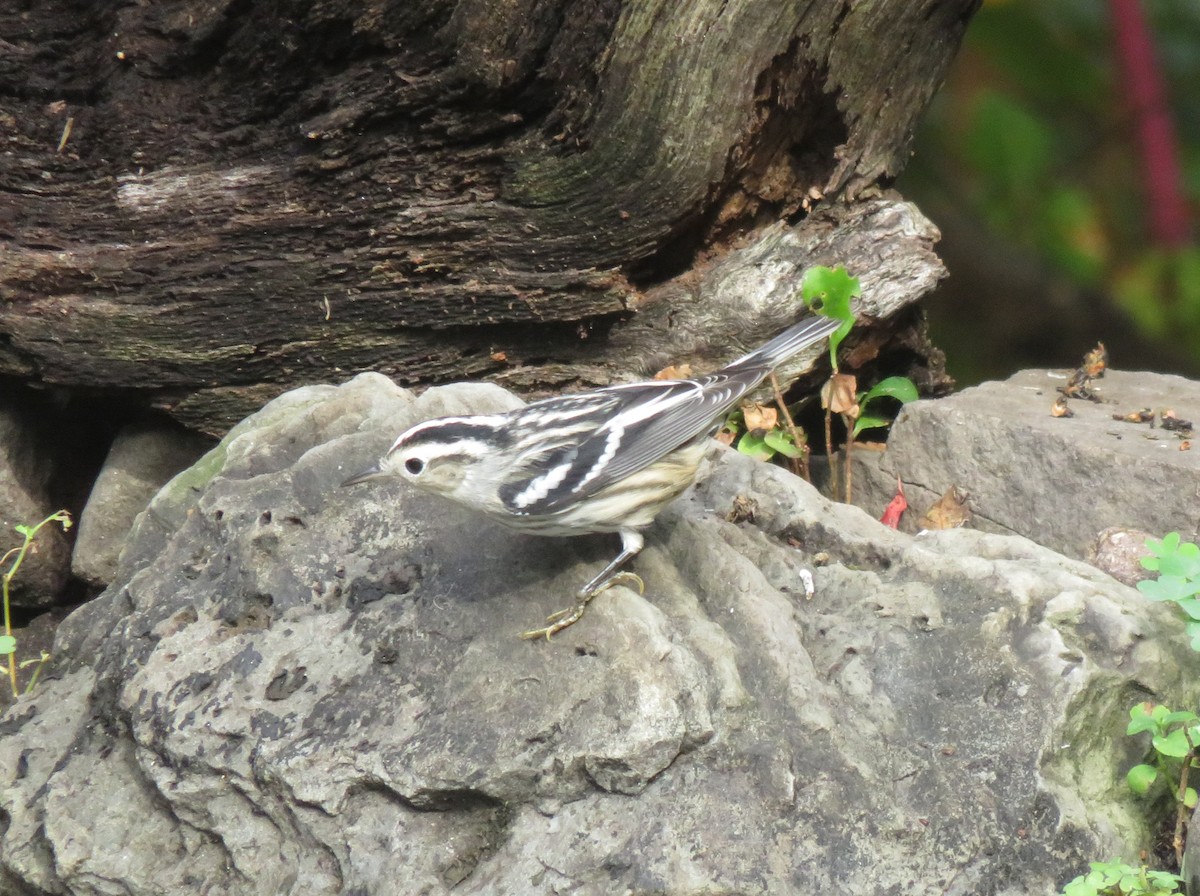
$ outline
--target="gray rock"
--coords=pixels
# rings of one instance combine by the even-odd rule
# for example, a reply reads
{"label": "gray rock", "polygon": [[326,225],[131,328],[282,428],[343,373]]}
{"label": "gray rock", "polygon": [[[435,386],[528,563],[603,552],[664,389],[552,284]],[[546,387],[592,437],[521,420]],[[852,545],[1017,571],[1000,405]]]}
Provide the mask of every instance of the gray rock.
{"label": "gray rock", "polygon": [[1114,527],[1101,531],[1087,552],[1087,562],[1107,573],[1122,583],[1135,587],[1140,581],[1157,577],[1158,573],[1145,568],[1140,561],[1149,555],[1146,542],[1155,536],[1148,532]]}
{"label": "gray rock", "polygon": [[1110,370],[1092,385],[1101,402],[1071,400],[1072,417],[1054,418],[1049,410],[1066,378],[1062,372],[1022,371],[1004,382],[988,382],[942,399],[915,402],[905,407],[894,424],[874,487],[865,474],[863,498],[877,503],[894,489],[897,474],[903,480],[911,508],[907,522],[910,526],[952,484],[968,491],[974,527],[987,531],[1019,534],[1074,558],[1084,559],[1101,531],[1113,527],[1144,530],[1161,535],[1173,530],[1194,538],[1200,519],[1200,448],[1181,451],[1182,439],[1164,429],[1112,419],[1142,408],[1172,408],[1182,417],[1200,422],[1200,384],[1175,376]]}
{"label": "gray rock", "polygon": [[91,585],[103,587],[113,580],[120,551],[136,517],[147,505],[156,492],[172,477],[195,462],[213,444],[211,440],[172,426],[136,424],[124,428],[115,438],[81,515],[72,561],[73,574]]}
{"label": "gray rock", "polygon": [[[159,493],[133,529],[114,586],[63,623],[50,676],[6,715],[0,746],[0,890],[35,893],[212,894],[675,893],[1022,894],[1051,892],[1094,860],[1150,847],[1152,834],[1120,780],[1139,746],[1120,735],[1130,704],[1153,695],[1186,706],[1200,696],[1178,619],[1100,572],[1021,539],[958,529],[915,538],[880,526],[855,507],[831,504],[784,471],[717,448],[699,483],[663,515],[634,566],[647,582],[647,597],[616,587],[596,600],[585,619],[550,642],[521,642],[515,635],[568,602],[574,589],[617,550],[612,536],[546,540],[511,532],[396,481],[339,489],[336,483],[375,460],[402,426],[427,416],[513,407],[514,398],[491,386],[446,387],[413,396],[368,374],[340,387],[304,388],[275,400]],[[753,500],[755,523],[730,524],[724,516],[738,496]],[[814,597],[805,599],[801,572],[817,559]]]}
{"label": "gray rock", "polygon": [[[47,485],[53,473],[53,463],[47,444],[47,437],[32,414],[18,404],[0,401],[0,556],[21,545],[24,539],[14,531],[15,524],[34,526],[60,509],[52,505],[47,493]],[[70,547],[61,525],[52,523],[41,529],[34,543],[35,550],[28,552],[12,584],[11,599],[12,605],[28,608],[42,608],[54,605],[69,575]],[[0,572],[9,569],[6,562],[0,568]]]}

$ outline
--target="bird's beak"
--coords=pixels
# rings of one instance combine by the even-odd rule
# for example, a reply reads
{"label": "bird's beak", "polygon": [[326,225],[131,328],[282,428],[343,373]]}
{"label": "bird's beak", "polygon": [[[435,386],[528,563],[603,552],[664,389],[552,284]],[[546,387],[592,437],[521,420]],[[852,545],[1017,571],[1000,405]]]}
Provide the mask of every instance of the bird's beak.
{"label": "bird's beak", "polygon": [[343,487],[350,486],[367,481],[387,476],[389,474],[382,469],[378,463],[370,468],[348,478],[340,484]]}

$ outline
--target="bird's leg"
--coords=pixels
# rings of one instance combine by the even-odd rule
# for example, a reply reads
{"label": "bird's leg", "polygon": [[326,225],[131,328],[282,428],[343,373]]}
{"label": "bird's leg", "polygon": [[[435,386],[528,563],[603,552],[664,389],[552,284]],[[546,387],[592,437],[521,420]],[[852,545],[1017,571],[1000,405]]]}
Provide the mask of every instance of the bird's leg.
{"label": "bird's leg", "polygon": [[620,570],[621,566],[639,553],[644,544],[644,538],[638,531],[631,529],[620,529],[622,548],[620,554],[578,592],[576,606],[551,614],[546,621],[550,624],[543,628],[524,632],[520,637],[531,640],[545,637],[548,641],[551,636],[575,623],[583,616],[590,601],[600,593],[619,582],[636,584],[639,594],[645,593],[644,581],[634,573]]}

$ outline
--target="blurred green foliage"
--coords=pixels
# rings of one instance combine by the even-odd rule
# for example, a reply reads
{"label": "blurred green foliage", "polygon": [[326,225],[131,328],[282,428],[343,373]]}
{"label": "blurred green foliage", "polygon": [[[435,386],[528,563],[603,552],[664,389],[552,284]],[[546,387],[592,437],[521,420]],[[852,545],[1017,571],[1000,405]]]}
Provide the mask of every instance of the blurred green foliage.
{"label": "blurred green foliage", "polygon": [[970,25],[960,55],[917,135],[914,159],[900,187],[925,208],[930,189],[939,197],[927,209],[937,221],[936,202],[953,204],[955,211],[982,221],[997,238],[1031,251],[1052,271],[1085,288],[1105,292],[1147,338],[1184,340],[1189,351],[1200,358],[1200,254],[1194,224],[1200,205],[1200,3],[1174,0],[1143,0],[1142,7],[1154,39],[1176,133],[1185,195],[1194,225],[1190,244],[1172,247],[1156,244],[1151,236],[1142,162],[1112,38],[1108,3],[1091,0],[999,0],[985,3]]}

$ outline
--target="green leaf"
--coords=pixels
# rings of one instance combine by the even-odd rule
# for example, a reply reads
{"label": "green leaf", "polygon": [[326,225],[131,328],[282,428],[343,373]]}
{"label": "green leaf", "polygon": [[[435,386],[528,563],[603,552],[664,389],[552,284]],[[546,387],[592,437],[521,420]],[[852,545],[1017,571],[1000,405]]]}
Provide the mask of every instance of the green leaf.
{"label": "green leaf", "polygon": [[790,458],[798,458],[804,455],[803,448],[796,445],[790,432],[776,428],[767,432],[763,439],[766,446],[775,452]]}
{"label": "green leaf", "polygon": [[1197,793],[1195,789],[1189,786],[1185,791],[1183,802],[1184,806],[1189,809],[1194,809],[1197,804]]}
{"label": "green leaf", "polygon": [[34,533],[33,527],[23,524],[17,524],[12,527],[17,533],[27,539],[32,537]]}
{"label": "green leaf", "polygon": [[1178,576],[1186,578],[1195,578],[1200,575],[1200,548],[1191,542],[1181,545],[1175,553],[1159,555],[1159,569],[1162,574]]}
{"label": "green leaf", "polygon": [[1147,568],[1160,569],[1166,573],[1174,575],[1194,576],[1200,574],[1200,546],[1190,542],[1182,542],[1179,532],[1169,532],[1161,541],[1148,537],[1144,546],[1151,556],[1143,558],[1144,561],[1151,561],[1154,565],[1147,565]]}
{"label": "green leaf", "polygon": [[1099,892],[1096,887],[1087,881],[1083,875],[1066,884],[1062,892],[1063,896],[1098,896]]}
{"label": "green leaf", "polygon": [[889,426],[893,422],[891,418],[871,415],[861,415],[856,421],[853,430],[853,436],[857,437],[860,432],[870,429]]}
{"label": "green leaf", "polygon": [[1163,574],[1156,580],[1143,580],[1137,583],[1137,589],[1148,598],[1155,601],[1180,601],[1193,596],[1200,590],[1200,584],[1182,576]]}
{"label": "green leaf", "polygon": [[1184,729],[1178,728],[1163,736],[1156,736],[1152,738],[1152,744],[1157,752],[1165,756],[1176,758],[1184,758],[1191,750]]}
{"label": "green leaf", "polygon": [[766,444],[764,438],[758,437],[748,432],[738,441],[737,450],[743,454],[762,461],[770,460],[776,452]]}
{"label": "green leaf", "polygon": [[1107,863],[1089,863],[1092,870],[1088,877],[1095,883],[1102,886],[1109,886],[1117,883],[1123,875],[1129,869],[1128,865],[1114,861]]}
{"label": "green leaf", "polygon": [[1139,764],[1130,769],[1126,777],[1128,785],[1133,792],[1142,795],[1146,794],[1157,778],[1158,772],[1155,767],[1145,764]]}
{"label": "green leaf", "polygon": [[[857,397],[861,409],[865,411],[868,405],[882,398],[890,398],[903,403],[916,400],[918,395],[915,385],[907,377],[893,376],[884,379]],[[855,423],[852,434],[855,437],[864,430],[891,425],[892,419],[876,413],[862,413]]]}
{"label": "green leaf", "polygon": [[1193,596],[1178,601],[1180,608],[1193,620],[1200,620],[1200,599]]}
{"label": "green leaf", "polygon": [[16,639],[10,635],[0,635],[0,656],[4,656],[9,655],[15,652],[17,644]]}
{"label": "green leaf", "polygon": [[1132,735],[1146,731],[1158,731],[1161,727],[1159,720],[1154,716],[1153,711],[1156,707],[1141,702],[1130,709],[1129,713],[1131,720],[1126,731],[1126,735]]}
{"label": "green leaf", "polygon": [[1190,622],[1185,625],[1185,630],[1191,640],[1190,645],[1194,651],[1200,652],[1200,622]]}
{"label": "green leaf", "polygon": [[831,359],[836,370],[836,354],[841,342],[850,331],[854,322],[851,299],[862,294],[859,279],[850,276],[843,267],[832,269],[822,266],[815,266],[806,270],[802,278],[801,295],[806,304],[826,316],[843,321],[841,326],[830,336],[830,349]]}
{"label": "green leaf", "polygon": [[1195,713],[1188,711],[1177,711],[1167,713],[1161,720],[1162,725],[1170,725],[1181,722],[1186,723],[1198,722],[1200,719]]}
{"label": "green leaf", "polygon": [[901,376],[893,376],[884,379],[875,385],[859,398],[860,405],[865,405],[877,398],[886,396],[905,403],[917,400],[919,396],[915,385],[909,378]]}
{"label": "green leaf", "polygon": [[823,266],[813,266],[806,270],[802,278],[801,293],[806,304],[828,316],[846,321],[853,321],[850,299],[861,294],[861,287],[858,279],[850,276],[844,267],[833,269]]}

